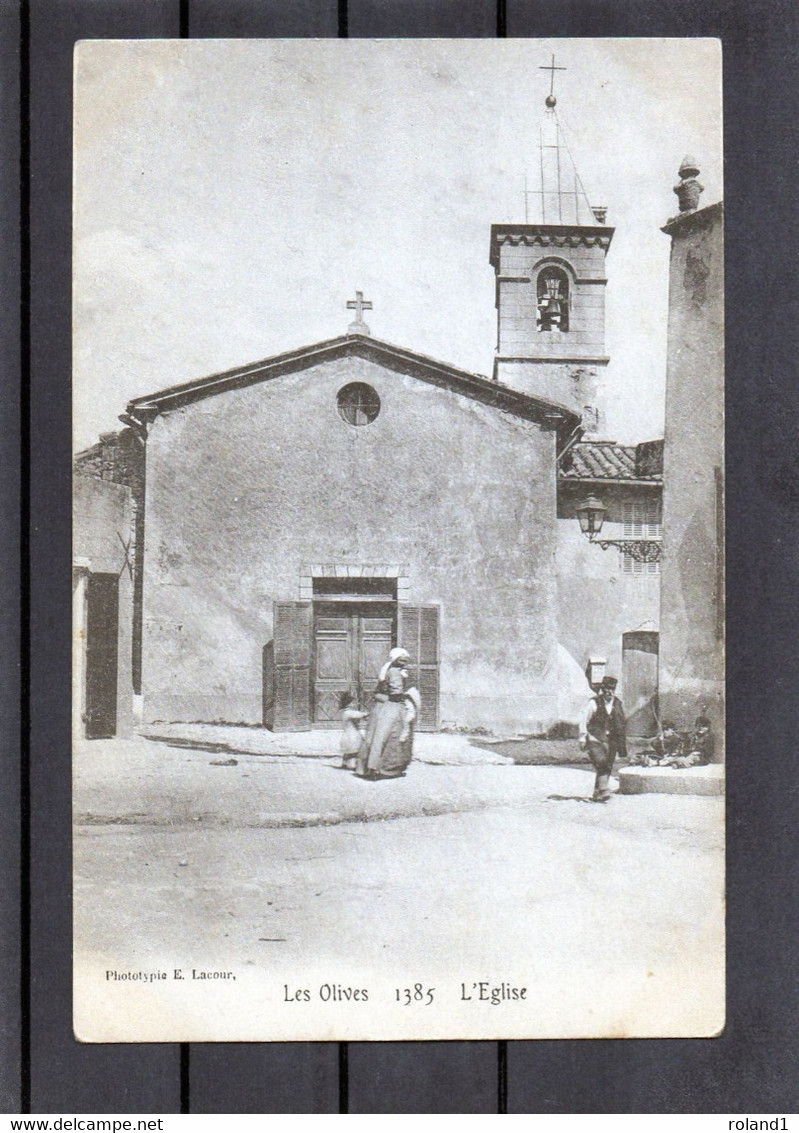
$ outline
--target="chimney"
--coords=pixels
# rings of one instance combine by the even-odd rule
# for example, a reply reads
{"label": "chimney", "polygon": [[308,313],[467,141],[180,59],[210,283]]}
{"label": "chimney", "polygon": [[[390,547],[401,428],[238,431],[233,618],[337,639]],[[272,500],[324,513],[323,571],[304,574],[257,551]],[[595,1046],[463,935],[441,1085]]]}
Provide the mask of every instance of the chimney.
{"label": "chimney", "polygon": [[652,476],[661,476],[663,472],[663,459],[664,443],[662,439],[636,444],[635,461],[636,474],[640,479]]}

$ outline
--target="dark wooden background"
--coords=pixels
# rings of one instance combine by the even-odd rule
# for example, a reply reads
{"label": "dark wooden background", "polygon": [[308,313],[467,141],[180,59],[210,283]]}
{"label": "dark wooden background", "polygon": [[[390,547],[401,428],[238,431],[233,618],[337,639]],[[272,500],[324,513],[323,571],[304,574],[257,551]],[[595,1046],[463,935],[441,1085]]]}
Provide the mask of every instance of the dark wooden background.
{"label": "dark wooden background", "polygon": [[[797,247],[796,137],[799,106],[797,18],[792,0],[21,0],[0,0],[0,192],[2,196],[0,431],[4,444],[0,490],[0,627],[5,652],[1,675],[3,847],[0,905],[0,1111],[88,1113],[673,1112],[795,1113],[799,986],[797,978],[797,741],[799,445],[797,441]],[[70,707],[70,268],[71,74],[73,44],[82,38],[338,36],[719,36],[724,47],[728,300],[728,467],[729,877],[728,1026],[717,1040],[358,1044],[79,1045],[71,1033]]]}

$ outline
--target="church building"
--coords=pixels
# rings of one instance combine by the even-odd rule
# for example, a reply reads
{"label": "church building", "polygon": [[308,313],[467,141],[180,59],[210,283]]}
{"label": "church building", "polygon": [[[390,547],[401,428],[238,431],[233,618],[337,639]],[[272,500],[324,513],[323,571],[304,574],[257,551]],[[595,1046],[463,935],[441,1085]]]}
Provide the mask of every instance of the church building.
{"label": "church building", "polygon": [[[380,668],[394,645],[407,649],[422,700],[420,728],[482,729],[496,734],[537,733],[575,721],[593,679],[608,666],[633,687],[644,718],[655,694],[657,671],[658,580],[656,570],[587,544],[575,516],[583,495],[603,490],[609,527],[659,535],[663,446],[592,441],[600,425],[605,351],[606,260],[614,235],[603,208],[591,206],[559,133],[553,98],[547,110],[533,212],[523,223],[492,225],[488,252],[496,283],[497,341],[493,374],[474,374],[373,336],[365,318],[372,304],[357,292],[347,333],[250,364],[135,398],[126,406],[125,430],[78,456],[77,474],[126,483],[133,493],[130,553],[133,573],[132,686],[140,720],[263,724],[281,730],[338,725],[338,697],[346,689],[367,706]],[[139,463],[134,478],[102,458],[121,438]]]}

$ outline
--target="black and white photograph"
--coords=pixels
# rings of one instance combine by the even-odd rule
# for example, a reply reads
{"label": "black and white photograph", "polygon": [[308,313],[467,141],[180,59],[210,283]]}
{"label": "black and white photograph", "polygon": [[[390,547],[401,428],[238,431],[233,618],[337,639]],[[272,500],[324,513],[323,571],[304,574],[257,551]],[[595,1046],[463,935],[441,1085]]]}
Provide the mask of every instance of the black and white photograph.
{"label": "black and white photograph", "polygon": [[724,1029],[724,326],[721,47],[718,39],[86,40],[75,47],[73,226],[73,610],[74,1030],[83,1043],[714,1037]]}

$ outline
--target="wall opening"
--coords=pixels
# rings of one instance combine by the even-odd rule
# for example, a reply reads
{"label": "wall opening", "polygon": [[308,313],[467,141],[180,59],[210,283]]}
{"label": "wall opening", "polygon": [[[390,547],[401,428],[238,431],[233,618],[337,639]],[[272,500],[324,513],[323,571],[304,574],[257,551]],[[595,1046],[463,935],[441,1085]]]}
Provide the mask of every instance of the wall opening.
{"label": "wall opening", "polygon": [[659,634],[655,631],[638,630],[622,634],[622,687],[628,734],[638,736],[652,736],[659,731],[657,708]]}
{"label": "wall opening", "polygon": [[90,739],[114,737],[117,730],[119,609],[119,580],[116,574],[91,573],[88,577],[86,623],[86,693],[85,697],[86,737]]}

